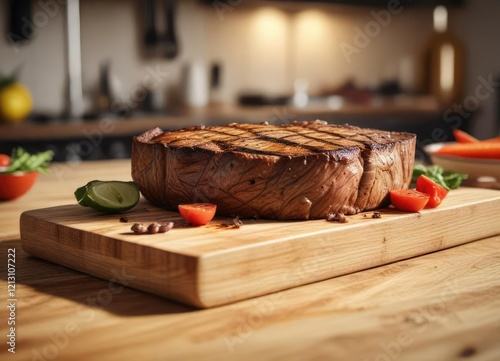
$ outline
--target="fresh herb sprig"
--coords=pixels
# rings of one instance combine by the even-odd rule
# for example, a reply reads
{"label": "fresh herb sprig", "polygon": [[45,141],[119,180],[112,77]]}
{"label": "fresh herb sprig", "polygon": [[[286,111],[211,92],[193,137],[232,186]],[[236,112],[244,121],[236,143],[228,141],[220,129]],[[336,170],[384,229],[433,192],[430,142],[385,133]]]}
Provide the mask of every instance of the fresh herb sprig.
{"label": "fresh herb sprig", "polygon": [[11,158],[11,163],[5,172],[6,173],[22,172],[37,171],[44,174],[48,174],[48,167],[53,158],[54,154],[52,150],[41,152],[35,154],[31,154],[22,148],[19,147],[13,150]]}
{"label": "fresh herb sprig", "polygon": [[431,179],[446,189],[449,190],[458,188],[462,184],[463,180],[467,179],[469,175],[465,174],[445,171],[439,166],[425,166],[421,164],[414,165],[412,180],[414,184],[420,175],[424,175]]}

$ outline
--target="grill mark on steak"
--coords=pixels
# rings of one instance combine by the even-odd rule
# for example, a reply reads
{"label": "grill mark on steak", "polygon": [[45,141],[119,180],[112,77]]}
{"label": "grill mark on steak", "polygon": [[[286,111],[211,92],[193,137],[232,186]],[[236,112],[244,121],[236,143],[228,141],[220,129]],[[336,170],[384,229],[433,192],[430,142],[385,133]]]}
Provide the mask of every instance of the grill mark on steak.
{"label": "grill mark on steak", "polygon": [[183,131],[179,131],[177,135],[167,134],[157,136],[151,140],[155,143],[162,143],[169,147],[182,148],[182,147],[191,148],[197,147],[203,149],[217,151],[235,151],[253,154],[268,154],[281,156],[286,155],[305,155],[316,152],[321,151],[317,149],[289,142],[282,141],[271,137],[267,137],[251,132],[236,132],[239,134],[232,134],[231,129],[227,130],[221,127],[213,127],[204,129]]}
{"label": "grill mark on steak", "polygon": [[357,143],[360,146],[365,146],[369,143],[375,141],[369,135],[365,134],[356,133],[356,132],[349,128],[346,129],[342,128],[338,128],[335,126],[320,126],[316,127],[310,127],[319,131],[326,134],[335,135],[343,139]]}
{"label": "grill mark on steak", "polygon": [[[361,135],[353,129],[319,125],[314,126],[286,125],[281,127],[258,124],[232,124],[225,127],[189,128],[181,131],[161,134],[152,139],[153,142],[160,142],[170,147],[180,147],[198,148],[215,151],[235,151],[253,154],[264,154],[297,156],[336,150],[352,147],[370,148],[370,143],[382,140],[388,142],[382,134],[372,137],[368,135]],[[378,132],[384,134],[388,132]]]}
{"label": "grill mark on steak", "polygon": [[[219,144],[220,146],[227,147],[227,149],[234,147],[236,151],[244,152],[254,154],[270,154],[282,156],[283,155],[290,155],[292,150],[296,150],[295,153],[299,155],[302,154],[307,154],[313,152],[317,152],[317,149],[311,149],[300,144],[288,142],[283,142],[278,139],[261,135],[261,134],[249,131],[240,131],[237,137],[228,144]],[[213,131],[222,134],[232,134],[228,131],[232,128],[214,127]],[[263,149],[259,149],[264,144],[268,145],[271,149],[277,147],[283,151]],[[238,143],[251,143],[251,145],[256,147],[248,147],[239,145]],[[239,135],[245,135],[244,138]]]}
{"label": "grill mark on steak", "polygon": [[[242,138],[251,139],[257,138],[278,143],[285,143],[290,136],[296,139],[286,144],[300,147],[304,147],[314,152],[318,151],[315,146],[308,148],[307,139],[310,139],[334,146],[331,150],[348,146],[365,146],[370,143],[389,143],[393,141],[390,137],[386,136],[390,133],[385,131],[374,130],[360,134],[356,127],[343,127],[331,125],[317,125],[313,124],[305,126],[295,125],[274,126],[258,124],[233,124],[223,127],[218,126],[203,128],[196,128],[194,127],[179,131],[160,134],[153,138],[151,142],[160,142],[168,146],[183,147],[204,146],[211,143],[216,143],[221,146],[226,150],[231,148],[231,144],[235,142],[238,143]],[[304,141],[299,141],[297,137],[304,138]],[[241,147],[243,148],[252,149],[248,147]]]}
{"label": "grill mark on steak", "polygon": [[[228,126],[248,130],[255,134],[263,135],[270,134],[289,134],[279,139],[285,139],[288,137],[292,137],[300,136],[306,138],[315,140],[328,145],[332,145],[336,148],[315,147],[331,150],[339,148],[352,147],[360,147],[364,149],[373,147],[375,145],[392,143],[394,140],[389,137],[390,132],[372,129],[364,129],[362,134],[358,133],[361,128],[348,126],[322,125],[312,122],[305,125],[289,124],[280,127],[274,126],[264,126],[261,124],[232,124]],[[294,142],[300,144],[304,144],[301,142]],[[313,136],[315,133],[317,136]],[[368,130],[371,132],[366,132]]]}
{"label": "grill mark on steak", "polygon": [[295,131],[302,136],[310,139],[324,143],[333,145],[339,147],[339,148],[348,146],[352,147],[356,147],[363,146],[363,143],[356,141],[351,140],[347,138],[327,132],[321,131],[313,128],[295,127],[291,127],[289,128]]}
{"label": "grill mark on steak", "polygon": [[[275,143],[297,147],[302,148],[307,151],[316,152],[317,150],[316,148],[312,148],[303,143],[295,142],[291,141],[287,141],[284,136],[279,138],[278,133],[283,130],[272,127],[272,131],[275,136],[267,134],[270,131],[264,132],[266,131],[260,131],[261,125],[259,128],[253,127],[245,128],[245,131],[241,133],[250,138],[268,141]],[[233,127],[227,127],[230,129]]]}
{"label": "grill mark on steak", "polygon": [[[245,135],[245,139],[238,138],[230,141],[228,145],[225,141],[213,141],[224,149],[230,149],[235,146],[235,150],[249,153],[258,154],[291,155],[292,151],[296,148],[295,155],[308,155],[312,153],[319,153],[327,151],[338,150],[346,146],[343,145],[325,142],[318,142],[318,139],[309,138],[293,132],[285,132],[274,127],[265,131],[261,131],[257,128],[249,127],[239,133]],[[251,148],[238,145],[239,142],[247,142],[247,139],[251,139],[251,144],[259,148],[263,144],[268,144],[273,147],[276,145],[282,149],[282,152]],[[226,130],[231,127],[215,127],[210,129],[214,132],[226,135],[233,135]],[[305,142],[290,140],[286,138],[292,136],[304,138]],[[281,137],[268,135],[268,133],[276,132],[278,129],[283,136]],[[307,144],[313,140],[317,141],[316,144]],[[327,144],[336,146],[334,147],[324,147]]]}

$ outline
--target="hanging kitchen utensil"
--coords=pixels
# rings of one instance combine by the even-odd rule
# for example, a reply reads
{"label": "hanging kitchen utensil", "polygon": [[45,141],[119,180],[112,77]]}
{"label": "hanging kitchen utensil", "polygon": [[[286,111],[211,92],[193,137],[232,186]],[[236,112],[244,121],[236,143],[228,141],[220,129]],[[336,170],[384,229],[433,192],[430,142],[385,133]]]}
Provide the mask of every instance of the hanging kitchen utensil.
{"label": "hanging kitchen utensil", "polygon": [[176,57],[178,53],[179,49],[176,37],[175,28],[175,12],[176,0],[164,0],[165,12],[166,28],[165,39],[165,51],[164,56],[168,59],[172,59]]}
{"label": "hanging kitchen utensil", "polygon": [[156,4],[155,0],[145,0],[144,4],[145,26],[144,42],[146,46],[152,48],[156,46],[159,41],[159,37],[157,31],[155,15],[156,6],[154,5]]}

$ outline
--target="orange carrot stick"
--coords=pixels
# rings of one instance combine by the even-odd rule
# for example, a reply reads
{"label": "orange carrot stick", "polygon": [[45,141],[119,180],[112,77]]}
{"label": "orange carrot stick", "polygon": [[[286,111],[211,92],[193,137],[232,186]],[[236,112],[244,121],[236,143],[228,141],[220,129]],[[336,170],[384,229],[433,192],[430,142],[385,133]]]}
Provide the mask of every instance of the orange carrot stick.
{"label": "orange carrot stick", "polygon": [[446,145],[439,149],[436,153],[446,155],[450,155],[466,157],[477,158],[500,159],[500,142],[477,142],[475,143],[458,143]]}
{"label": "orange carrot stick", "polygon": [[491,138],[484,140],[480,141],[483,142],[489,142],[487,143],[494,142],[492,143],[496,142],[500,142],[500,136],[492,138]]}
{"label": "orange carrot stick", "polygon": [[479,140],[468,133],[459,129],[453,129],[452,133],[455,138],[457,142],[462,143],[472,143],[479,142]]}

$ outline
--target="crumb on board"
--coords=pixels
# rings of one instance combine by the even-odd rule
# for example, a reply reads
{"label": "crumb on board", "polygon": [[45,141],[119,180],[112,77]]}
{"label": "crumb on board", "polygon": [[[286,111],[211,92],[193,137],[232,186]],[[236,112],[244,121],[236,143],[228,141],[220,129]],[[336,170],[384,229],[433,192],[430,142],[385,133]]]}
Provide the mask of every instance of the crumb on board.
{"label": "crumb on board", "polygon": [[220,228],[229,228],[238,229],[242,227],[243,225],[243,223],[237,215],[236,217],[230,218],[228,222],[224,222],[220,224],[219,225]]}
{"label": "crumb on board", "polygon": [[348,220],[346,216],[342,213],[331,213],[327,215],[326,220],[330,222],[348,223]]}

